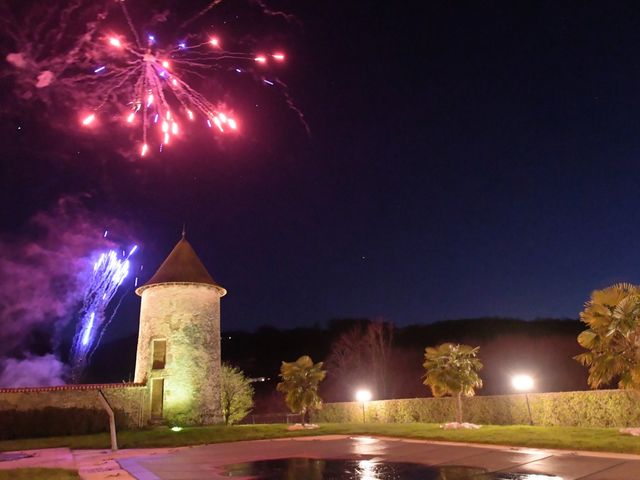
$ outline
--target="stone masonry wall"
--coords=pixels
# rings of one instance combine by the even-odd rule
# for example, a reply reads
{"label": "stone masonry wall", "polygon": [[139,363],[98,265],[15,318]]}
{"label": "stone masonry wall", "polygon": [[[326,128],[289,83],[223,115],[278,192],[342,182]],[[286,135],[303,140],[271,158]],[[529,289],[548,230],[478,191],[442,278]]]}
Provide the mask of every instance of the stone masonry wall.
{"label": "stone masonry wall", "polygon": [[[220,399],[220,292],[215,286],[200,284],[166,283],[151,286],[142,292],[142,298],[135,378],[135,382],[146,382],[149,386],[154,378],[164,378],[163,421],[173,424],[209,424],[221,422]],[[166,339],[166,361],[164,369],[152,370],[152,343],[154,339]]]}
{"label": "stone masonry wall", "polygon": [[102,391],[113,410],[118,410],[124,412],[124,424],[117,426],[121,428],[138,428],[144,426],[146,422],[143,416],[143,407],[147,400],[147,389],[144,385],[126,384],[107,384],[103,385],[71,385],[56,387],[40,387],[28,388],[0,389],[0,411],[18,411],[39,410],[47,407],[62,408],[83,408],[99,410],[104,410],[98,396],[98,390]]}

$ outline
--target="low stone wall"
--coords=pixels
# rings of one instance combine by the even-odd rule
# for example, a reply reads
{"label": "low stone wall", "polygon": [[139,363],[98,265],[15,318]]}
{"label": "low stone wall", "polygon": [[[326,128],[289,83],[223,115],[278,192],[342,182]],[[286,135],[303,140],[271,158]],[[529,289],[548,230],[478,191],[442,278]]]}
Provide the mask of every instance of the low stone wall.
{"label": "low stone wall", "polygon": [[148,397],[146,385],[140,384],[102,384],[100,385],[69,385],[54,387],[40,387],[0,389],[0,412],[12,411],[19,412],[42,410],[46,408],[61,409],[68,409],[73,408],[90,410],[105,411],[99,399],[98,391],[102,391],[112,409],[118,413],[117,418],[118,428],[139,428],[145,425],[148,417]]}
{"label": "low stone wall", "polygon": [[[597,390],[589,391],[541,393],[532,393],[528,395],[534,424],[548,426],[615,427],[640,426],[640,392],[625,390]],[[408,423],[412,422],[433,423],[442,423],[456,420],[456,399],[449,397],[443,398],[424,398],[372,401],[366,404],[365,413],[367,422],[394,423]],[[510,424],[529,424],[529,418],[524,394],[467,397],[463,399],[463,421],[481,424],[505,425]],[[325,403],[322,409],[314,414],[313,421],[320,422],[362,422],[362,404],[355,402]]]}

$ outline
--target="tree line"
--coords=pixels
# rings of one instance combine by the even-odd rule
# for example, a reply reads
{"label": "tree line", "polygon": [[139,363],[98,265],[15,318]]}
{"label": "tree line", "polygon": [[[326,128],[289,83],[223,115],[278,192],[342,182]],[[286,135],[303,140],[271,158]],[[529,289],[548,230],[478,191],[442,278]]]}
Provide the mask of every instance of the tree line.
{"label": "tree line", "polygon": [[586,371],[570,357],[583,351],[575,339],[583,328],[578,320],[543,320],[527,321],[497,318],[444,321],[433,324],[398,327],[384,320],[350,319],[333,320],[324,327],[311,327],[283,330],[272,327],[263,327],[254,332],[226,332],[222,340],[222,355],[224,360],[242,369],[251,377],[262,377],[267,381],[255,383],[255,413],[281,412],[287,409],[282,398],[275,389],[282,360],[292,360],[304,355],[324,360],[327,375],[320,387],[320,394],[325,401],[351,401],[355,390],[360,387],[370,389],[376,399],[425,397],[431,394],[422,384],[424,353],[425,346],[445,343],[468,344],[481,347],[483,364],[483,394],[500,394],[512,392],[509,376],[519,370],[529,371],[540,379],[539,387],[545,391],[559,391],[582,390],[587,388]]}
{"label": "tree line", "polygon": [[[323,362],[316,363],[306,354],[291,362],[282,361],[276,390],[284,395],[284,401],[291,410],[305,417],[311,409],[319,408],[322,402],[319,393],[320,384],[330,372],[342,387],[353,392],[355,386],[366,377],[369,387],[375,388],[379,398],[388,395],[392,369],[394,329],[392,324],[380,321],[355,324],[341,333],[332,343],[326,362],[326,371]],[[592,388],[615,385],[621,388],[640,389],[640,287],[628,284],[618,284],[594,292],[579,317],[583,329],[573,341],[585,350],[567,358],[588,367],[588,385]],[[480,373],[483,368],[479,353],[481,347],[449,342],[426,347],[423,352],[421,383],[429,387],[434,396],[450,395],[457,397],[458,421],[462,420],[462,397],[472,395],[484,385]]]}

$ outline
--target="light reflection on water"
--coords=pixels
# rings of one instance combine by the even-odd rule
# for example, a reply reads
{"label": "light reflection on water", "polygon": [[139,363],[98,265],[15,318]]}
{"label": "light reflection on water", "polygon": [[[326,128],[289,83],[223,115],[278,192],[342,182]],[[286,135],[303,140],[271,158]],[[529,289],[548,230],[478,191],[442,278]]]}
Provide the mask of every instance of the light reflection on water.
{"label": "light reflection on water", "polygon": [[376,480],[376,463],[371,460],[361,460],[358,464],[358,471],[356,472],[361,480]]}
{"label": "light reflection on water", "polygon": [[247,477],[263,480],[562,480],[561,476],[511,472],[490,473],[483,469],[471,467],[449,466],[436,467],[418,464],[395,462],[381,462],[374,460],[343,460],[331,459],[287,458],[289,459],[268,460],[236,464],[226,466],[224,475],[232,477]]}

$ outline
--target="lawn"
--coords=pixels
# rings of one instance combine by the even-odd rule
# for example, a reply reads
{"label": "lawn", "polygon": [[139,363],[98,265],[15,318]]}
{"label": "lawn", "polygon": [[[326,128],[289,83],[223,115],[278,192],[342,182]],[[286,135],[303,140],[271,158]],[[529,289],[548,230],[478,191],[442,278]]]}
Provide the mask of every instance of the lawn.
{"label": "lawn", "polygon": [[[165,427],[143,430],[118,432],[119,448],[169,447],[250,440],[330,434],[359,435],[375,435],[433,440],[530,447],[615,452],[640,454],[640,438],[622,435],[615,429],[566,427],[512,426],[485,426],[477,430],[441,430],[437,424],[323,424],[316,430],[288,432],[285,425],[255,425],[195,427],[185,427],[181,432],[174,432]],[[68,447],[75,449],[100,449],[109,447],[109,435],[105,434],[0,441],[0,451],[7,451],[43,448]]]}
{"label": "lawn", "polygon": [[0,480],[33,480],[37,479],[56,480],[79,480],[80,478],[76,471],[61,469],[37,468],[21,468],[23,469],[4,470],[0,470]]}

